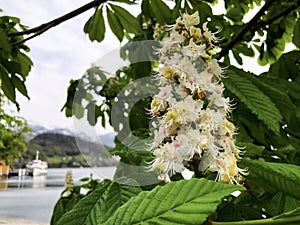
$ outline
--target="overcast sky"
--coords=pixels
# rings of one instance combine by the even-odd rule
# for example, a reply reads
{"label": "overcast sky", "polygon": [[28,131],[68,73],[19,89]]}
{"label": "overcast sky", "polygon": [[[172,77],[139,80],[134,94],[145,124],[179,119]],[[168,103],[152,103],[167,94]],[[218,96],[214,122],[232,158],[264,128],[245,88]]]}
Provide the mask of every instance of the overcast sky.
{"label": "overcast sky", "polygon": [[[20,114],[31,123],[35,123],[50,128],[58,127],[73,129],[73,119],[65,117],[60,110],[64,104],[66,99],[67,89],[70,79],[77,79],[83,76],[86,69],[90,67],[91,63],[96,62],[98,59],[120,47],[119,40],[107,31],[105,40],[101,43],[91,42],[83,31],[83,27],[88,18],[93,14],[94,10],[92,9],[84,13],[47,31],[47,32],[27,42],[27,44],[31,49],[29,56],[33,61],[34,65],[28,77],[26,84],[31,99],[29,101],[21,96],[17,96],[21,106]],[[49,21],[89,2],[85,0],[62,1],[60,0],[42,1],[32,0],[15,0],[11,1],[0,0],[0,7],[4,11],[1,15],[11,15],[21,18],[21,22],[29,27],[33,27]],[[253,68],[255,61],[245,63],[245,68],[254,71],[258,73],[267,69],[264,68]]]}
{"label": "overcast sky", "polygon": [[[27,44],[31,49],[29,55],[34,64],[26,82],[30,98],[29,101],[22,96],[18,96],[21,108],[20,115],[27,119],[31,123],[35,123],[49,128],[56,127],[61,127],[72,128],[73,119],[66,118],[60,110],[64,104],[66,99],[67,89],[70,79],[76,79],[81,77],[91,64],[106,54],[120,46],[117,39],[109,33],[103,43],[91,42],[83,31],[83,27],[88,18],[93,14],[94,10],[92,9],[66,22],[27,42]],[[4,9],[2,15],[11,15],[21,18],[22,24],[33,27],[49,21],[87,3],[89,1],[79,0],[66,1],[56,0],[47,1],[27,0],[21,0],[5,1],[1,0],[0,8]]]}

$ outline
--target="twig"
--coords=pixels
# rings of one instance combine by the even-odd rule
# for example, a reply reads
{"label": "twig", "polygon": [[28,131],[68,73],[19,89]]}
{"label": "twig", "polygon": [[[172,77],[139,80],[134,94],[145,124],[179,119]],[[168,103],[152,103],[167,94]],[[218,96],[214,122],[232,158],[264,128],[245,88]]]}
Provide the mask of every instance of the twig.
{"label": "twig", "polygon": [[260,18],[271,5],[273,1],[274,0],[266,0],[265,4],[262,7],[252,19],[247,23],[244,26],[240,31],[240,32],[236,34],[233,38],[219,54],[218,59],[219,59],[228,54],[229,50],[231,50],[240,40],[250,29],[251,27],[255,25]]}
{"label": "twig", "polygon": [[287,8],[284,9],[272,17],[266,20],[258,20],[256,25],[255,28],[255,29],[263,27],[267,25],[271,24],[278,19],[288,14],[299,7],[300,3],[300,1],[296,2],[298,3],[292,5]]}
{"label": "twig", "polygon": [[50,26],[45,26],[44,28],[39,30],[39,31],[32,35],[28,37],[16,42],[11,45],[15,46],[21,44],[37,36],[38,36],[46,31],[52,27],[54,26],[48,25]]}
{"label": "twig", "polygon": [[64,15],[53,20],[33,28],[26,30],[18,32],[10,33],[6,34],[10,37],[34,34],[26,38],[15,43],[12,45],[17,45],[26,42],[26,41],[31,39],[58,25],[61,23],[66,21],[77,16],[90,9],[108,1],[109,0],[94,0]]}

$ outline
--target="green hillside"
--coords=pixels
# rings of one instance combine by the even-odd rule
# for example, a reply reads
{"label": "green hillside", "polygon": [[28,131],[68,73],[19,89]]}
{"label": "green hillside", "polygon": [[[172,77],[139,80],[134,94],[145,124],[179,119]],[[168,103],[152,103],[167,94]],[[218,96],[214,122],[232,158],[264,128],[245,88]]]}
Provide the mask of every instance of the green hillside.
{"label": "green hillside", "polygon": [[[48,166],[53,168],[66,167],[76,167],[99,166],[111,166],[115,165],[115,161],[105,156],[105,149],[99,144],[90,141],[80,140],[80,152],[74,137],[66,135],[53,133],[45,133],[35,136],[31,141],[30,139],[28,150],[22,154],[24,159],[16,163],[16,167],[20,167],[24,166],[27,162],[35,158],[36,151],[39,150],[39,159],[43,160],[48,162]],[[87,162],[84,158],[88,159],[89,165]]]}

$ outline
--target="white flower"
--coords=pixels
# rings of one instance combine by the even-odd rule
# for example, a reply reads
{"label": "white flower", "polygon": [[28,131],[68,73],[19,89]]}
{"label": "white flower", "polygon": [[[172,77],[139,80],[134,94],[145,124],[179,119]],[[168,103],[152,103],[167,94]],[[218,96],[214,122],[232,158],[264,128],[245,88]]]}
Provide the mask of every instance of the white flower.
{"label": "white flower", "polygon": [[[170,135],[170,132],[168,128],[167,130],[167,128],[163,126],[159,126],[158,130],[155,130],[154,133],[154,137],[151,147],[153,149],[158,147],[162,143],[164,139]],[[162,124],[161,124],[159,125],[164,125]]]}
{"label": "white flower", "polygon": [[202,37],[202,33],[200,28],[197,28],[193,26],[191,26],[190,29],[191,36],[192,36],[194,41],[197,43],[200,41],[201,41]]}
{"label": "white flower", "polygon": [[180,43],[184,42],[185,38],[183,35],[176,32],[172,32],[174,33],[171,33],[170,38],[168,39],[171,43],[175,44],[173,43]]}
{"label": "white flower", "polygon": [[203,22],[203,36],[205,36],[205,37],[210,43],[211,45],[213,41],[214,43],[215,41],[215,43],[220,41],[222,39],[215,36],[215,35],[221,31],[221,29],[220,29],[216,32],[214,32],[214,33],[210,31],[207,27],[207,23],[209,22],[205,22],[204,24]]}
{"label": "white flower", "polygon": [[216,59],[212,59],[208,61],[207,64],[207,70],[211,73],[218,76],[222,77],[222,75],[224,72],[223,70],[219,65]]}
{"label": "white flower", "polygon": [[154,96],[151,103],[151,109],[148,111],[150,111],[152,115],[156,116],[160,113],[158,112],[164,111],[167,107],[167,102],[163,99],[158,96]]}
{"label": "white flower", "polygon": [[207,170],[213,172],[217,172],[217,181],[229,183],[236,183],[240,180],[240,175],[246,172],[237,167],[237,161],[240,156],[240,149],[234,145],[234,135],[236,135],[236,129],[233,123],[228,121],[227,114],[233,109],[229,99],[223,96],[224,86],[221,80],[224,71],[219,65],[217,59],[212,59],[208,52],[215,46],[211,43],[220,40],[207,27],[207,23],[203,24],[202,29],[194,27],[200,23],[198,12],[191,15],[185,14],[176,20],[176,24],[172,28],[170,36],[166,37],[161,43],[162,47],[159,51],[159,72],[156,76],[160,91],[153,99],[150,111],[152,115],[157,117],[158,123],[158,128],[154,131],[154,135],[151,150],[156,158],[152,162],[150,168],[158,172],[159,176],[170,182],[170,177],[176,173],[181,173],[185,168],[185,164],[195,159],[193,157],[201,158],[200,163],[199,170],[203,171]]}
{"label": "white flower", "polygon": [[208,57],[207,53],[206,52],[206,45],[204,44],[197,45],[193,40],[194,39],[190,39],[189,44],[190,45],[186,46],[183,47],[181,52],[185,55],[191,57],[193,59],[195,59],[201,57]]}
{"label": "white flower", "polygon": [[165,32],[166,28],[166,26],[164,25],[162,25],[158,23],[156,23],[154,28],[154,32],[153,37],[155,40],[158,40],[163,33]]}
{"label": "white flower", "polygon": [[161,72],[162,76],[169,80],[176,81],[174,80],[179,79],[179,75],[180,76],[178,71],[176,71],[173,67],[167,66],[162,67],[160,70],[160,74]]}
{"label": "white flower", "polygon": [[151,108],[149,109],[150,113],[154,116],[156,116],[161,112],[166,110],[168,106],[168,103],[170,103],[174,101],[172,91],[173,93],[173,87],[170,85],[165,85],[167,86],[159,87],[160,91],[157,96],[156,94],[153,98],[151,104]]}
{"label": "white flower", "polygon": [[184,24],[187,30],[189,30],[191,26],[198,25],[200,23],[200,19],[198,11],[197,10],[194,14],[190,15],[189,15],[185,13],[182,15],[183,21]]}
{"label": "white flower", "polygon": [[213,75],[209,73],[205,70],[201,72],[198,76],[199,87],[205,91],[211,93],[213,93],[214,92],[216,88],[216,84],[212,82]]}
{"label": "white flower", "polygon": [[173,105],[171,109],[165,114],[164,118],[165,124],[169,127],[177,127],[181,125],[184,125],[189,122],[196,121],[199,115],[198,111],[199,109],[199,103],[198,101],[195,105],[195,102],[190,95],[182,101],[177,102],[175,105]]}
{"label": "white flower", "polygon": [[159,97],[165,101],[170,101],[170,98],[171,100],[173,93],[172,95],[173,87],[170,85],[166,85],[168,86],[160,87],[160,91],[158,95]]}
{"label": "white flower", "polygon": [[211,110],[209,109],[205,109],[207,110],[202,110],[199,117],[197,122],[198,122],[199,129],[204,130],[210,130],[212,126],[213,122],[213,115]]}
{"label": "white flower", "polygon": [[201,132],[197,129],[194,129],[189,127],[185,127],[179,131],[177,136],[176,139],[178,142],[182,143],[182,146],[186,146],[184,148],[189,159],[191,159],[195,153],[201,155],[203,150],[206,150],[208,147],[211,139],[211,135],[207,132]]}
{"label": "white flower", "polygon": [[154,151],[154,156],[155,154],[156,158],[151,166],[151,170],[155,170],[159,172],[160,173],[165,174],[171,176],[175,174],[177,172],[182,172],[185,168],[183,162],[185,158],[184,159],[182,152],[178,149],[180,148],[180,144],[176,143],[170,143],[168,142]]}
{"label": "white flower", "polygon": [[239,176],[239,169],[237,166],[237,160],[234,154],[230,153],[229,154],[223,153],[225,154],[220,154],[218,158],[216,160],[216,166],[218,169],[218,174],[216,179],[219,181],[226,183],[230,183],[233,184],[238,183],[237,179]]}

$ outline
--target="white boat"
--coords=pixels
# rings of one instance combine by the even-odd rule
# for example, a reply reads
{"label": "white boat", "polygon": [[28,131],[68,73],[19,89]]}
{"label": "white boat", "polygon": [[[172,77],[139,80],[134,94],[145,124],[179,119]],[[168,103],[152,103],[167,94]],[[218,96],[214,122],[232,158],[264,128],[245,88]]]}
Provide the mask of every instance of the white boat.
{"label": "white boat", "polygon": [[46,175],[47,173],[48,166],[47,162],[40,160],[39,159],[39,151],[36,152],[36,157],[35,159],[31,161],[26,164],[26,173],[29,175],[33,176]]}

